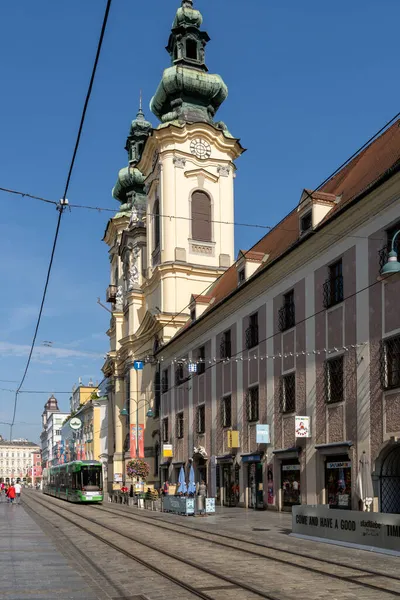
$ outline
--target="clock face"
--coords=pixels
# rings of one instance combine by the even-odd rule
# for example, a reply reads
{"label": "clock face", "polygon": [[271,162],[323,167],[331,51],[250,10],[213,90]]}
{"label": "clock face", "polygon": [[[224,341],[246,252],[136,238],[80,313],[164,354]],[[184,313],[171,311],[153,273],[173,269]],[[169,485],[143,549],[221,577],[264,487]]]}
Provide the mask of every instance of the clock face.
{"label": "clock face", "polygon": [[82,423],[80,419],[76,417],[75,417],[70,420],[70,427],[75,430],[78,430],[82,425]]}
{"label": "clock face", "polygon": [[193,155],[200,159],[208,159],[211,155],[211,148],[210,144],[201,138],[198,138],[191,141],[190,150]]}

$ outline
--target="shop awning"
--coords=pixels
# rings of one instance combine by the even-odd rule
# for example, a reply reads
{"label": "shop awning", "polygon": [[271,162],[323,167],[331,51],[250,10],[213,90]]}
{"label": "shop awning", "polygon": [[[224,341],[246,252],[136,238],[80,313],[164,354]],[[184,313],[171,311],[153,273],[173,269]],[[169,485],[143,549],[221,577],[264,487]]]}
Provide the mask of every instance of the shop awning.
{"label": "shop awning", "polygon": [[344,442],[339,442],[324,444],[315,445],[315,449],[319,451],[323,455],[327,456],[336,455],[347,454],[349,450],[353,445],[353,442],[349,441],[342,441]]}
{"label": "shop awning", "polygon": [[232,455],[222,455],[220,456],[216,456],[216,462],[219,464],[233,464],[234,458]]}
{"label": "shop awning", "polygon": [[299,447],[292,447],[290,448],[274,450],[273,453],[277,458],[282,460],[293,459],[298,459],[299,453],[301,452],[301,448]]}
{"label": "shop awning", "polygon": [[265,452],[262,451],[255,453],[248,453],[242,454],[240,455],[243,463],[256,462],[260,462],[262,459],[264,453]]}

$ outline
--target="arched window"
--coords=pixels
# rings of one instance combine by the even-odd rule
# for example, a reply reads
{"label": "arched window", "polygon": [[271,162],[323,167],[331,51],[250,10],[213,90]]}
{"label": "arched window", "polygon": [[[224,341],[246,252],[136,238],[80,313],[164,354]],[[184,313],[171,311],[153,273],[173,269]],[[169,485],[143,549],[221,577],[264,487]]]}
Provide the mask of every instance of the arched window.
{"label": "arched window", "polygon": [[158,249],[160,245],[160,217],[159,200],[157,199],[154,204],[153,214],[154,222],[154,250]]}
{"label": "arched window", "polygon": [[211,209],[211,201],[209,196],[205,192],[199,191],[195,191],[192,196],[191,208],[192,228],[192,239],[200,241],[211,242],[212,238]]}
{"label": "arched window", "polygon": [[197,52],[197,43],[194,39],[190,38],[189,37],[186,41],[186,57],[189,59],[197,60],[198,59]]}

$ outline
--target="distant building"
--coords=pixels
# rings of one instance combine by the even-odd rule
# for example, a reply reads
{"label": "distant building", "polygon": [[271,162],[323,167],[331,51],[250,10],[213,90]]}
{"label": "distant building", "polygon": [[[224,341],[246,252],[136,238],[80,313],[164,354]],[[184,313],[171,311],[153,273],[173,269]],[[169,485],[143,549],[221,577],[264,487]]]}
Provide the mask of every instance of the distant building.
{"label": "distant building", "polygon": [[[2,439],[0,441],[0,482],[10,482],[19,479],[23,481],[28,477],[32,477],[33,467],[34,463],[39,462],[39,468],[40,471],[40,447],[36,443],[25,440],[15,440],[9,441]],[[35,463],[35,469],[38,468]]]}
{"label": "distant building", "polygon": [[77,388],[74,387],[72,395],[70,399],[70,409],[72,413],[80,409],[81,406],[90,400],[93,394],[97,392],[97,387],[90,380],[87,386],[83,385],[80,381]]}
{"label": "distant building", "polygon": [[62,424],[69,414],[70,413],[62,413],[58,407],[57,399],[52,395],[48,400],[44,407],[44,410],[42,414],[42,430],[40,438],[41,439],[42,459],[42,467],[45,468],[52,464],[54,446],[61,441],[61,434]]}

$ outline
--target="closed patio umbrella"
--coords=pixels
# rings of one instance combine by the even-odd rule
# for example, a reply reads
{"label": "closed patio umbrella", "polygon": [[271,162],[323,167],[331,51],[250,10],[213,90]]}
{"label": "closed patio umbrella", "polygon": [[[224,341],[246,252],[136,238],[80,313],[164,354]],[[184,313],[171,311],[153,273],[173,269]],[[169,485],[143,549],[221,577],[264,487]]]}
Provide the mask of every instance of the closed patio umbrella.
{"label": "closed patio umbrella", "polygon": [[196,492],[195,475],[193,465],[191,465],[189,473],[189,477],[188,492],[190,495],[194,495]]}
{"label": "closed patio umbrella", "polygon": [[356,488],[357,494],[363,503],[363,510],[368,512],[371,510],[371,506],[373,502],[374,496],[373,486],[369,461],[365,451],[364,451],[359,461],[359,468],[357,478],[357,483]]}
{"label": "closed patio umbrella", "polygon": [[178,493],[186,494],[187,490],[187,487],[185,478],[185,474],[183,466],[182,466],[180,470],[178,481],[179,484],[178,489]]}

